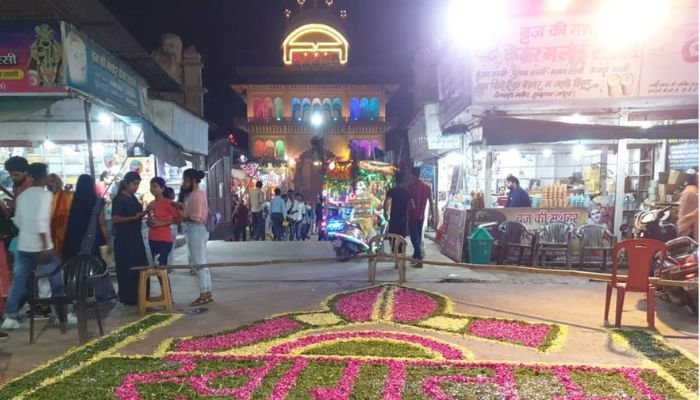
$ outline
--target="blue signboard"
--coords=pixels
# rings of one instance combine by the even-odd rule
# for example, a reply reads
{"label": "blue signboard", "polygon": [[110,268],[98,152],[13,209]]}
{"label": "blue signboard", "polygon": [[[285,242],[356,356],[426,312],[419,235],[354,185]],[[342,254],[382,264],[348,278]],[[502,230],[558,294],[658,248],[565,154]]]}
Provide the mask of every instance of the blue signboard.
{"label": "blue signboard", "polygon": [[62,23],[62,29],[66,70],[66,86],[84,93],[91,97],[104,102],[117,108],[123,113],[130,114],[145,115],[147,88],[146,82],[139,75],[110,53],[93,42],[84,35],[68,24]]}

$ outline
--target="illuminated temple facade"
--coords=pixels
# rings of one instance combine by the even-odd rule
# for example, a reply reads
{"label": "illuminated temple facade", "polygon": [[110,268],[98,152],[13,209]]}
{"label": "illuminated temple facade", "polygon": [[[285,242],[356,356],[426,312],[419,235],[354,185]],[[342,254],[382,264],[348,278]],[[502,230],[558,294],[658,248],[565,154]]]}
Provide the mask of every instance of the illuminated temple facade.
{"label": "illuminated temple facade", "polygon": [[[322,190],[322,160],[349,160],[352,146],[358,159],[374,159],[384,150],[384,134],[390,129],[386,117],[386,104],[398,88],[397,84],[391,84],[390,71],[351,67],[350,46],[344,28],[345,10],[334,12],[331,1],[327,0],[323,6],[309,5],[299,0],[299,12],[292,16],[291,10],[284,10],[287,23],[281,47],[282,66],[267,68],[241,68],[237,71],[244,81],[230,86],[247,103],[247,118],[236,120],[237,127],[248,132],[251,158],[264,162],[285,163],[288,167],[288,186],[303,193],[308,198],[317,196]],[[324,154],[314,150],[313,137],[322,138]]]}

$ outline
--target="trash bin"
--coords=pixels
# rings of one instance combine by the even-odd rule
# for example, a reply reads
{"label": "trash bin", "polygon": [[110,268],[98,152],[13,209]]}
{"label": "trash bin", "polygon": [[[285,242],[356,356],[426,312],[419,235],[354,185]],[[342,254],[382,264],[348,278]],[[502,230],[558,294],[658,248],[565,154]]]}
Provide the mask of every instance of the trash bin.
{"label": "trash bin", "polygon": [[490,233],[485,228],[477,227],[473,231],[469,238],[469,259],[471,264],[490,264],[493,244],[494,240]]}

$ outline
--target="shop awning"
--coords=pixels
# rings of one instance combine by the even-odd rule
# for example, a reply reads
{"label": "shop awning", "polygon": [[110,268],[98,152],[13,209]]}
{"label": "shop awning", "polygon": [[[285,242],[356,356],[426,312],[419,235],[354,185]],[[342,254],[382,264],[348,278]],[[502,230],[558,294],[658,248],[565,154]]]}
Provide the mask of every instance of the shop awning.
{"label": "shop awning", "polygon": [[151,101],[151,114],[149,118],[157,128],[161,130],[172,138],[181,145],[186,152],[207,155],[208,151],[208,123],[190,112],[174,103],[155,99]]}
{"label": "shop awning", "polygon": [[569,123],[519,118],[503,117],[482,117],[481,122],[484,142],[488,145],[508,145],[530,143],[545,143],[580,140],[648,139],[654,140],[667,139],[698,139],[698,123],[692,123],[669,125],[660,125],[647,128],[625,126],[607,125],[573,124]]}

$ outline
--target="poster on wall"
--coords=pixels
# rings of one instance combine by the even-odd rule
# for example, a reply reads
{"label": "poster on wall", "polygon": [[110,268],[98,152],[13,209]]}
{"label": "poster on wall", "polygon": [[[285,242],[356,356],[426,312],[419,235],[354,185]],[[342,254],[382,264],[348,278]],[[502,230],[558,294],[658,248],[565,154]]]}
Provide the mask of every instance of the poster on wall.
{"label": "poster on wall", "polygon": [[691,168],[698,168],[698,161],[699,149],[698,140],[669,140],[668,149],[669,168],[673,170],[680,170],[685,171]]}
{"label": "poster on wall", "polygon": [[63,62],[63,51],[60,26],[57,21],[37,22],[11,22],[5,21],[0,26],[0,95],[62,93],[66,92],[63,82],[62,70]]}
{"label": "poster on wall", "polygon": [[472,55],[472,95],[475,103],[501,103],[533,101],[589,99],[616,99],[665,95],[696,95],[698,83],[697,68],[697,18],[694,12],[669,16],[668,21],[674,21],[675,27],[654,35],[648,41],[619,48],[612,48],[609,43],[616,38],[602,37],[596,17],[581,15],[553,17],[534,17],[515,21],[505,31],[502,39],[495,47],[476,51]]}
{"label": "poster on wall", "polygon": [[88,95],[119,108],[124,112],[139,115],[146,115],[147,97],[147,86],[145,81],[135,72],[113,55],[93,42],[69,24],[62,23],[63,42],[65,47],[64,55],[66,62],[66,86],[82,92]]}

